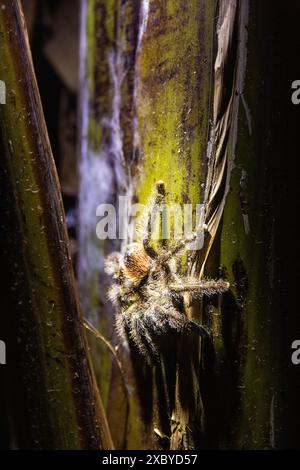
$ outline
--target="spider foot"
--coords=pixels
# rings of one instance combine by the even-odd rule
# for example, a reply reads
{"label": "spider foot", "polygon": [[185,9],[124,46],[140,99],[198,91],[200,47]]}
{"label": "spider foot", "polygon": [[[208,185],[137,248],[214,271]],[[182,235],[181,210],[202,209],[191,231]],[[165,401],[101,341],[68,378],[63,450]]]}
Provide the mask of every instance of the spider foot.
{"label": "spider foot", "polygon": [[212,342],[212,340],[210,332],[208,328],[204,326],[193,320],[189,320],[185,323],[184,327],[191,331],[193,331],[198,334],[201,338],[210,341],[208,342]]}

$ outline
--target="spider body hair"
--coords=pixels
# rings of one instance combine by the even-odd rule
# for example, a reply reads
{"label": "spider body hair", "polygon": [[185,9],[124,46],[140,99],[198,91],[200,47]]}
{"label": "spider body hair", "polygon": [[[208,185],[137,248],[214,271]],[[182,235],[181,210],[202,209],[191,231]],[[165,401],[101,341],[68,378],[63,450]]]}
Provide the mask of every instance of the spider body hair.
{"label": "spider body hair", "polygon": [[156,185],[156,193],[151,202],[150,213],[148,217],[148,228],[143,243],[134,243],[128,246],[123,256],[119,253],[113,253],[106,258],[106,272],[113,276],[116,282],[110,289],[108,295],[117,308],[116,323],[116,330],[120,337],[124,339],[130,338],[150,365],[158,363],[160,354],[157,338],[172,332],[178,334],[185,331],[190,334],[196,334],[203,338],[210,338],[209,332],[204,326],[188,318],[184,312],[183,303],[183,296],[186,292],[193,298],[200,298],[204,295],[210,296],[224,292],[229,289],[229,283],[220,279],[216,280],[198,279],[192,276],[182,276],[178,274],[175,260],[179,253],[185,249],[187,245],[196,239],[197,234],[193,234],[187,239],[180,241],[172,250],[160,245],[156,251],[150,245],[150,236],[149,231],[153,223],[153,214],[158,212],[156,206],[164,201],[165,193],[164,183],[160,180]]}

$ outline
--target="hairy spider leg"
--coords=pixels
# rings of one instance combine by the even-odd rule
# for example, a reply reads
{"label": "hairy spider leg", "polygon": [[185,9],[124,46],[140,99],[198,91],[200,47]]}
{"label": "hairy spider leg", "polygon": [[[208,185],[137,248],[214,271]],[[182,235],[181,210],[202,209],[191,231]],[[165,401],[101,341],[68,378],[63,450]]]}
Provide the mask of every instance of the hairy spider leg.
{"label": "hairy spider leg", "polygon": [[[123,323],[122,327],[126,333],[126,334],[134,343],[140,353],[145,356],[147,360],[149,365],[157,364],[159,361],[159,356],[156,349],[151,337],[148,332],[146,328],[141,315],[132,313],[124,313],[119,320]],[[120,332],[120,325],[119,330]]]}
{"label": "hairy spider leg", "polygon": [[154,259],[157,257],[157,253],[150,245],[152,233],[153,228],[157,219],[157,214],[158,216],[160,206],[165,200],[166,191],[165,190],[165,184],[163,181],[159,181],[156,183],[155,194],[153,198],[152,198],[149,206],[147,224],[147,229],[146,236],[143,240],[144,249],[150,257]]}
{"label": "hairy spider leg", "polygon": [[211,337],[207,328],[193,320],[188,319],[185,323],[184,326],[184,328],[194,331],[197,334],[202,338],[207,340],[211,341]]}
{"label": "hairy spider leg", "polygon": [[147,327],[157,334],[162,334],[165,332],[166,328],[166,324],[170,325],[169,318],[171,317],[163,311],[160,307],[153,307],[155,308],[148,309],[145,315],[145,319],[144,320]]}
{"label": "hairy spider leg", "polygon": [[201,296],[205,295],[210,296],[221,293],[229,289],[230,285],[228,282],[221,280],[201,280],[197,281],[196,279],[189,282],[184,282],[181,284],[170,284],[170,290],[175,293],[190,293],[196,296]]}
{"label": "hairy spider leg", "polygon": [[159,329],[160,333],[164,333],[165,329],[166,324],[170,329],[179,333],[187,329],[194,332],[198,335],[204,339],[212,340],[208,331],[203,325],[199,324],[193,320],[189,319],[183,314],[179,312],[176,309],[172,308],[167,312],[162,309],[157,309],[154,313],[154,311],[149,312],[145,315],[145,319],[147,319],[147,326],[151,328],[157,332],[157,329]]}
{"label": "hairy spider leg", "polygon": [[123,287],[121,284],[120,280],[118,280],[118,283],[110,287],[109,291],[108,292],[108,297],[113,303],[115,305],[119,307],[123,306],[124,307],[129,306],[131,303],[131,288],[129,287]]}
{"label": "hairy spider leg", "polygon": [[138,317],[133,318],[134,326],[134,330],[138,332],[139,337],[140,341],[140,351],[144,350],[144,354],[146,357],[150,357],[150,365],[159,363],[159,355],[156,347],[154,343],[152,338],[147,329],[144,321],[144,317]]}
{"label": "hairy spider leg", "polygon": [[197,237],[197,233],[193,233],[191,236],[187,237],[179,242],[178,242],[176,246],[166,253],[163,257],[163,262],[167,262],[172,258],[179,254],[181,251],[185,249],[186,245],[195,241]]}
{"label": "hairy spider leg", "polygon": [[158,305],[148,309],[145,315],[145,319],[147,326],[157,333],[162,334],[166,331],[166,327],[179,332],[181,331],[183,326],[186,321],[186,316],[182,313],[177,310],[170,304],[166,309]]}

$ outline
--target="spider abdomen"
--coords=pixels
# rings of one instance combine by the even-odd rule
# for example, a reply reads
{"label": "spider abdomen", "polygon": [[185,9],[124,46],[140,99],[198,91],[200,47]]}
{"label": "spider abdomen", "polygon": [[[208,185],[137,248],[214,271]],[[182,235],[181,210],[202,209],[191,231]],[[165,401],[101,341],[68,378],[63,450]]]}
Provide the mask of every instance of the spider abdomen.
{"label": "spider abdomen", "polygon": [[139,282],[143,280],[147,276],[149,272],[151,260],[144,248],[142,244],[134,243],[128,247],[124,257],[124,265],[123,272],[125,277],[132,280],[134,282]]}

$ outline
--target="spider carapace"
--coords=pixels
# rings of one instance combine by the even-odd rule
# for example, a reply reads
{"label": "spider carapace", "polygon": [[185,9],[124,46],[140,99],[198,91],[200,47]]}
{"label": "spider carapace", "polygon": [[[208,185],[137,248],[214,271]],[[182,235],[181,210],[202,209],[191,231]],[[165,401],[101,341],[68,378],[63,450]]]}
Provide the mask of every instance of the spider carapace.
{"label": "spider carapace", "polygon": [[165,186],[163,181],[156,182],[155,193],[149,205],[147,226],[144,238],[142,243],[133,243],[127,246],[124,255],[120,253],[113,253],[106,258],[106,272],[114,277],[115,282],[109,291],[109,298],[117,307],[116,325],[117,331],[121,338],[126,339],[130,337],[139,351],[146,359],[149,364],[156,364],[159,360],[160,354],[157,337],[173,332],[180,333],[184,331],[204,337],[210,337],[207,328],[186,316],[183,306],[183,295],[188,292],[192,298],[220,294],[229,288],[229,283],[223,280],[198,279],[197,277],[179,275],[177,266],[178,257],[188,245],[196,240],[197,234],[195,233],[173,246],[168,248],[162,243],[158,243],[158,247],[154,250],[150,245],[153,223],[165,199]]}

